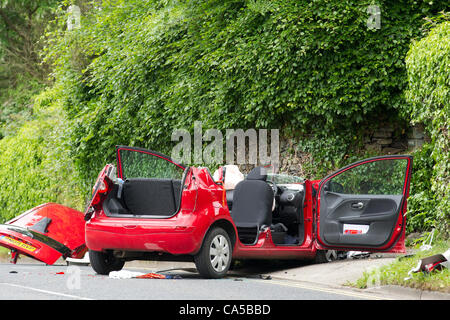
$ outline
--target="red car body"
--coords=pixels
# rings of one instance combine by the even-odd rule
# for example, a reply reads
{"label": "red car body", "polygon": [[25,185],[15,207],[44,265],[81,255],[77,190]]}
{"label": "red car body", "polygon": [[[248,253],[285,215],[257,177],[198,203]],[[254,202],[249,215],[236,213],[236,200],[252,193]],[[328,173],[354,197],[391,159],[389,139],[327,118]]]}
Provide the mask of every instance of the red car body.
{"label": "red car body", "polygon": [[[47,205],[47,210],[58,212],[65,209],[64,217],[76,216],[76,222],[61,223],[62,231],[50,230],[50,224],[47,236],[65,244],[70,250],[62,256],[79,257],[84,251],[84,242],[72,233],[85,234],[85,245],[90,251],[91,263],[96,270],[119,270],[125,261],[139,259],[194,259],[199,270],[211,254],[217,252],[219,242],[228,240],[229,244],[221,244],[220,251],[222,259],[220,272],[199,272],[209,277],[222,277],[228,269],[231,259],[312,259],[325,250],[385,252],[405,252],[404,240],[406,217],[406,202],[409,192],[409,183],[412,165],[412,157],[408,155],[384,156],[363,160],[343,168],[319,181],[304,180],[296,190],[302,190],[301,205],[293,209],[285,205],[290,214],[299,218],[296,242],[287,244],[274,239],[277,233],[269,225],[258,228],[254,241],[241,241],[240,230],[233,217],[222,181],[215,181],[207,168],[187,167],[162,154],[144,149],[119,146],[117,150],[117,176],[113,165],[108,164],[101,172],[93,189],[92,199],[85,213],[86,224],[81,223],[80,215],[56,205]],[[140,196],[145,201],[145,197],[158,197],[158,185],[145,185],[153,181],[161,181],[161,189],[170,184],[166,178],[142,177],[137,163],[151,171],[151,160],[174,171],[179,170],[183,175],[181,180],[171,180],[175,191],[175,181],[181,181],[175,213],[160,215],[130,214],[129,210],[112,204],[108,210],[108,203],[127,202],[120,196],[122,186],[138,193],[146,191],[138,188],[139,184],[155,191]],[[38,242],[34,242],[23,235],[6,230],[8,225],[15,225],[21,218],[0,226],[0,244],[51,264],[62,254],[51,254],[52,250]],[[364,187],[363,191],[354,194],[343,189],[345,184],[352,184],[352,188],[360,188],[367,181],[354,181],[377,171],[373,179],[384,178],[377,172],[388,172],[392,176],[383,188]],[[33,252],[27,252],[18,245],[2,240],[2,236],[12,236],[19,241],[27,242],[40,249]],[[283,193],[290,188],[282,186],[280,195],[273,196],[281,205]],[[105,269],[105,261],[109,263],[122,261],[117,265]],[[383,185],[386,178],[372,183]],[[137,207],[147,205],[141,200]],[[126,185],[134,181],[136,186]],[[126,161],[133,165],[126,167]],[[133,170],[134,178],[129,178]],[[93,253],[99,254],[92,259]],[[20,226],[26,228],[26,222]]]}
{"label": "red car body", "polygon": [[0,245],[10,249],[12,254],[10,259],[14,264],[17,260],[19,253],[49,264],[56,262],[60,257],[81,258],[86,253],[87,249],[85,243],[85,224],[82,212],[54,203],[47,203],[29,210],[0,226]]}

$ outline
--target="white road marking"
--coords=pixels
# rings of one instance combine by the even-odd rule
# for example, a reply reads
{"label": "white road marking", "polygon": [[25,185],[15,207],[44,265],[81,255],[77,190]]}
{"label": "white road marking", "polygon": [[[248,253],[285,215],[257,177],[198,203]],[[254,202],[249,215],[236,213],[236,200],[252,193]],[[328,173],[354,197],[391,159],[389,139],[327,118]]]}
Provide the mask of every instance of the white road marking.
{"label": "white road marking", "polygon": [[295,282],[289,281],[282,281],[272,279],[272,280],[268,281],[252,280],[257,281],[261,283],[265,283],[270,284],[270,283],[275,284],[292,287],[311,290],[329,293],[348,296],[362,299],[377,300],[391,300],[391,299],[384,297],[375,296],[357,292],[352,292],[348,290],[341,289],[327,288],[318,287],[311,285]]}
{"label": "white road marking", "polygon": [[25,286],[15,284],[7,283],[0,283],[0,285],[4,285],[21,288],[39,292],[64,297],[75,299],[84,300],[94,300],[89,298],[72,295],[62,293],[58,292],[51,291]]}

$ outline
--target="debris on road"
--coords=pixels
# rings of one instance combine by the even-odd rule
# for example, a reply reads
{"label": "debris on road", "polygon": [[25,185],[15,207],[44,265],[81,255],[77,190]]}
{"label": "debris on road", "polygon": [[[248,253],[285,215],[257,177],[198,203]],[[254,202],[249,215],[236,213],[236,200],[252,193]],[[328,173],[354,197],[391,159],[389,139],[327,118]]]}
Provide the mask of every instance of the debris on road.
{"label": "debris on road", "polygon": [[146,274],[137,276],[134,278],[143,279],[166,279],[166,276],[161,274],[153,273],[148,273]]}
{"label": "debris on road", "polygon": [[370,253],[369,252],[355,251],[351,251],[347,252],[347,258],[358,259],[364,259],[369,257],[370,255]]}
{"label": "debris on road", "polygon": [[113,271],[109,273],[109,278],[116,279],[129,279],[134,278],[138,276],[144,275],[146,273],[138,272],[134,272],[125,270],[121,270],[119,271]]}
{"label": "debris on road", "polygon": [[416,267],[411,269],[408,273],[408,277],[404,278],[405,281],[411,279],[413,273],[421,272],[425,273],[429,273],[438,270],[442,270],[442,268],[450,268],[450,249],[442,254],[438,254],[419,260],[419,261]]}
{"label": "debris on road", "polygon": [[181,279],[183,278],[179,275],[165,275],[165,278],[168,279]]}
{"label": "debris on road", "polygon": [[150,273],[134,272],[125,270],[122,270],[118,271],[113,271],[109,273],[109,278],[116,279],[134,279],[132,278],[139,279],[181,279],[182,277],[178,275],[166,275],[158,273]]}

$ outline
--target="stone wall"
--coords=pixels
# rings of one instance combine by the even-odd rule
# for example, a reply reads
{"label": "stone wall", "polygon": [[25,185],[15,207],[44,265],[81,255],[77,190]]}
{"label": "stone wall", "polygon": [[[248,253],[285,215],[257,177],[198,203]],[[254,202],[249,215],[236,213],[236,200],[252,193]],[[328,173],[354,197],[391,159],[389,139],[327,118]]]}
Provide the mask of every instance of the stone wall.
{"label": "stone wall", "polygon": [[[429,137],[426,136],[423,126],[419,125],[403,128],[389,124],[380,124],[379,128],[375,129],[367,134],[363,142],[363,149],[379,155],[390,155],[407,153],[413,150],[421,147],[424,143],[429,141]],[[280,136],[279,146],[280,150],[280,163],[279,172],[282,173],[304,177],[308,177],[311,173],[304,170],[305,164],[308,164],[308,167],[314,166],[314,161],[310,154],[299,151],[294,140],[290,139],[284,139]],[[247,164],[248,165],[239,165],[241,171],[247,173],[255,166]]]}
{"label": "stone wall", "polygon": [[408,150],[412,150],[421,147],[428,139],[424,133],[424,129],[422,125],[417,125],[404,129],[389,125],[384,125],[371,133],[364,142],[366,150],[372,150],[383,155],[396,154],[401,154]]}

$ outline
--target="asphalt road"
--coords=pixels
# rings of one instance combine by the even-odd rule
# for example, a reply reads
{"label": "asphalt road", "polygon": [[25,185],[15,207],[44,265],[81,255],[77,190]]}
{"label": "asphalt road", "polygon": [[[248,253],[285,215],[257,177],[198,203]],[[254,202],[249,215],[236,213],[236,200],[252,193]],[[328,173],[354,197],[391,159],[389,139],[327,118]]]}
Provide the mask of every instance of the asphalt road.
{"label": "asphalt road", "polygon": [[[7,263],[0,263],[0,300],[22,300],[26,299],[35,300],[101,300],[105,299],[112,300],[294,300],[349,300],[370,299],[370,296],[357,293],[350,290],[338,290],[304,285],[296,282],[273,279],[263,279],[259,277],[231,275],[223,279],[214,280],[202,279],[197,273],[180,270],[165,272],[166,275],[178,275],[181,279],[112,279],[107,276],[96,275],[90,266],[71,266],[59,265],[49,266],[36,262],[37,263],[12,265]],[[129,268],[125,267],[129,271],[151,272],[150,270],[135,268]]]}

